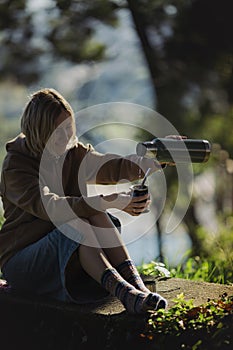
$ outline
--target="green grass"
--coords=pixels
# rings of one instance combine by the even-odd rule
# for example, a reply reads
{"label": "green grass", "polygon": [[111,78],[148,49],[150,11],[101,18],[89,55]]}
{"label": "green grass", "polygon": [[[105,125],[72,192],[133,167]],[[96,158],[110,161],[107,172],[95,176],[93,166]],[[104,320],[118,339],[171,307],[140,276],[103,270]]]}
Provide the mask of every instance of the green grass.
{"label": "green grass", "polygon": [[180,264],[175,267],[169,267],[164,264],[153,261],[149,263],[143,263],[142,265],[138,266],[138,270],[141,274],[158,278],[158,279],[170,277],[182,278],[192,280],[202,281],[223,284],[232,284],[233,278],[233,274],[231,266],[229,266],[229,261],[220,260],[218,261],[209,259],[201,258],[197,256],[193,258],[188,258],[185,263]]}
{"label": "green grass", "polygon": [[202,258],[196,255],[196,257],[188,259],[184,265],[180,265],[175,268],[171,269],[171,275],[175,277],[201,281],[217,283],[222,284],[232,284],[233,280],[233,274],[231,265],[229,261],[221,260],[215,260],[212,258]]}

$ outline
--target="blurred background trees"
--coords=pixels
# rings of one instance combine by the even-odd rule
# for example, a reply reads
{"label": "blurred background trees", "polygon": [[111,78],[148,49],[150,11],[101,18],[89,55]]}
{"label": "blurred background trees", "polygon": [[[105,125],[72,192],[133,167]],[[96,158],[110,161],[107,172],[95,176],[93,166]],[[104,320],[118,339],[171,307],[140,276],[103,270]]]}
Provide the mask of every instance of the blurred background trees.
{"label": "blurred background trees", "polygon": [[[1,93],[7,84],[19,87],[13,96],[17,98],[29,89],[41,83],[41,77],[50,76],[51,86],[53,83],[52,68],[59,63],[59,70],[53,74],[62,75],[61,67],[83,65],[94,68],[96,63],[111,64],[115,54],[102,39],[100,28],[105,28],[105,33],[113,28],[120,33],[120,13],[127,13],[131,18],[138,40],[150,81],[152,107],[171,122],[180,133],[191,138],[206,138],[212,143],[213,149],[211,160],[204,166],[194,165],[194,172],[197,180],[202,179],[201,188],[205,185],[202,175],[204,170],[212,173],[213,186],[207,194],[208,200],[213,202],[218,220],[222,219],[225,224],[232,226],[231,218],[233,206],[233,168],[231,159],[233,151],[233,43],[232,39],[233,27],[232,15],[233,5],[231,0],[150,0],[86,0],[82,1],[70,0],[44,0],[39,2],[31,0],[0,0],[0,69]],[[197,189],[184,219],[193,243],[193,255],[204,249],[202,242],[197,235],[201,224],[198,218],[198,206],[202,197],[202,206],[206,204],[202,194]],[[5,112],[0,112],[1,130],[1,148],[3,148],[3,140],[13,136],[17,128],[16,123],[12,116],[13,112],[12,107]],[[168,169],[167,173],[169,192],[171,197],[176,183],[173,170]],[[87,81],[82,90],[72,93],[81,101],[90,91],[90,83]],[[129,74],[139,74],[135,69],[132,55],[127,69]],[[122,84],[127,84],[127,74],[121,74]],[[11,95],[5,99],[10,106],[13,102]],[[101,96],[100,102],[108,102],[108,99]],[[114,94],[114,80],[111,87]],[[90,99],[88,103],[97,103]],[[89,70],[91,78],[93,70]],[[117,54],[124,55],[123,51]]]}

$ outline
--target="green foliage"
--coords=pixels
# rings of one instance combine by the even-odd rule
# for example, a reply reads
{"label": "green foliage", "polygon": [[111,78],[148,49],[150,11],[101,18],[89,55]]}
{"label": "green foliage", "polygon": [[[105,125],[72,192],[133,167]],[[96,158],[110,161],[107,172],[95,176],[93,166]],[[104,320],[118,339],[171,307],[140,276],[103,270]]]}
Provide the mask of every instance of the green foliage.
{"label": "green foliage", "polygon": [[225,221],[219,219],[219,229],[217,233],[211,235],[210,233],[206,231],[203,227],[199,227],[197,231],[197,237],[201,243],[202,249],[199,256],[195,257],[192,259],[188,260],[182,269],[187,274],[188,278],[192,278],[205,280],[205,281],[221,283],[225,284],[233,282],[233,225],[232,218],[230,217],[223,220]]}
{"label": "green foliage", "polygon": [[1,62],[0,71],[1,75],[1,79],[12,79],[21,83],[30,84],[38,81],[40,77],[48,68],[44,62],[49,62],[51,58],[56,60],[61,59],[71,63],[88,62],[102,60],[105,56],[105,45],[97,40],[95,36],[96,30],[96,23],[100,22],[110,26],[117,26],[118,23],[116,11],[120,5],[116,1],[102,0],[93,1],[89,0],[81,1],[63,0],[49,1],[41,5],[37,2],[26,0],[15,1],[9,0],[2,0],[0,4],[1,19],[0,26]]}
{"label": "green foliage", "polygon": [[198,256],[190,257],[191,251],[190,251],[185,254],[184,261],[174,267],[153,261],[147,264],[143,263],[138,269],[141,274],[153,276],[157,278],[168,277],[174,277],[224,284],[233,284],[233,221],[231,217],[225,218],[224,224],[219,221],[219,232],[213,235],[206,231],[203,227],[199,227],[197,231],[197,236],[201,244],[202,250]]}
{"label": "green foliage", "polygon": [[0,2],[0,11],[1,15],[0,28],[1,61],[0,71],[2,81],[3,80],[10,78],[14,80],[18,79],[18,81],[27,83],[39,79],[40,71],[39,57],[43,51],[42,46],[36,45],[33,37],[34,29],[34,25],[32,15],[27,10],[27,1],[23,0],[4,0]]}
{"label": "green foliage", "polygon": [[220,261],[222,260],[215,261],[213,257],[208,259],[201,259],[198,255],[194,258],[190,258],[183,264],[171,269],[171,277],[185,278],[186,279],[217,283],[224,284],[228,284],[232,283],[233,278],[232,271],[229,266],[229,262]]}
{"label": "green foliage", "polygon": [[157,278],[158,279],[168,278],[171,277],[170,271],[164,266],[166,265],[160,262],[151,261],[150,263],[143,263],[142,265],[138,266],[138,269],[139,273],[144,275],[145,276],[152,276]]}
{"label": "green foliage", "polygon": [[[231,127],[232,123],[233,110],[232,105],[227,112],[222,114],[218,113],[208,114],[201,124],[201,129],[199,132],[200,137],[211,140],[212,143],[214,143],[214,148],[212,154],[214,160],[219,159],[219,152],[221,148],[229,152],[229,156],[233,158],[233,151],[232,153],[233,145],[233,132]],[[216,148],[217,144],[221,145],[221,147]]]}
{"label": "green foliage", "polygon": [[174,304],[171,308],[167,310],[161,309],[155,312],[151,312],[146,324],[144,331],[140,335],[141,343],[149,349],[159,349],[159,350],[171,348],[176,349],[190,349],[194,350],[199,349],[221,349],[230,348],[232,344],[232,338],[231,333],[233,329],[233,296],[224,295],[218,300],[211,300],[202,306],[195,307],[192,300],[185,301],[183,293],[173,300]]}
{"label": "green foliage", "polygon": [[19,131],[19,125],[18,120],[14,119],[8,119],[0,115],[0,126],[1,124],[0,133],[0,166],[1,166],[3,158],[4,157],[6,153],[5,148],[5,143],[11,139],[16,136],[16,135]]}
{"label": "green foliage", "polygon": [[[212,142],[216,141],[209,132],[209,126],[215,123],[212,118],[217,113],[222,121],[221,128],[216,128],[218,135],[222,135],[221,141],[230,133],[222,134],[223,123],[231,123],[230,113],[232,102],[232,78],[233,48],[231,34],[233,30],[231,16],[233,5],[229,0],[223,0],[220,7],[218,0],[195,0],[185,1],[177,0],[173,1],[165,0],[158,1],[150,0],[127,0],[134,19],[137,32],[142,44],[156,92],[158,112],[164,116],[182,133],[191,137],[209,137]],[[228,142],[232,142],[232,138],[228,137]]]}
{"label": "green foliage", "polygon": [[232,265],[232,261],[218,259],[217,261],[213,256],[208,258],[201,258],[197,256],[193,258],[188,258],[185,262],[180,264],[175,267],[165,267],[165,264],[159,263],[152,261],[146,264],[144,263],[138,267],[138,271],[142,274],[146,276],[152,276],[159,280],[164,279],[171,277],[182,278],[191,280],[195,280],[215,283],[226,284],[231,284],[233,281]]}

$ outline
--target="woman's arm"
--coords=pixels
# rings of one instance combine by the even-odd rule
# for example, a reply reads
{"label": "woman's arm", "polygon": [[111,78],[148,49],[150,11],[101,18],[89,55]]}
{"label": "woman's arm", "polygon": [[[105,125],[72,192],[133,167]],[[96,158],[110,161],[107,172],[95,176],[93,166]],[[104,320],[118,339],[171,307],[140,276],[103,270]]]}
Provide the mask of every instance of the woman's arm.
{"label": "woman's arm", "polygon": [[134,181],[138,179],[143,177],[146,172],[148,168],[151,168],[151,173],[162,169],[163,165],[159,164],[156,160],[153,159],[140,157],[134,154],[125,156],[125,157],[115,154],[102,154],[95,151],[92,151],[87,154],[80,166],[85,168],[86,178],[87,183],[102,184],[115,184],[122,180],[129,181]]}
{"label": "woman's arm", "polygon": [[32,169],[11,169],[3,170],[1,188],[3,198],[22,210],[34,216],[46,221],[66,222],[66,221],[71,220],[77,217],[88,217],[97,214],[101,209],[101,202],[102,198],[99,196],[90,197],[80,196],[60,196],[50,190],[47,186],[39,184],[39,180],[36,174],[31,173]]}

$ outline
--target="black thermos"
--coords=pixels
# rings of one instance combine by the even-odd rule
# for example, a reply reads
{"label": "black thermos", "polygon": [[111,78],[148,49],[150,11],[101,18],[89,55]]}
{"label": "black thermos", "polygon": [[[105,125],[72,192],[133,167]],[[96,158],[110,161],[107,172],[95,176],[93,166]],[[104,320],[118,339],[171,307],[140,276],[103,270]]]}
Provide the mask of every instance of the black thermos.
{"label": "black thermos", "polygon": [[184,163],[190,162],[195,163],[200,163],[207,162],[209,158],[211,150],[210,144],[207,140],[193,139],[181,139],[183,140],[168,138],[156,138],[151,141],[141,142],[137,144],[136,151],[137,155],[146,157],[155,158],[161,163],[163,162]]}

